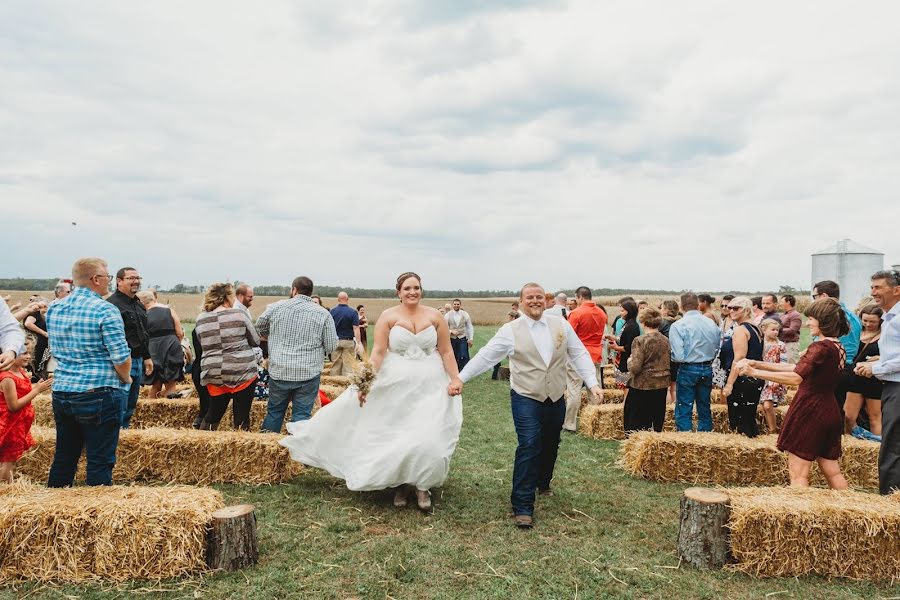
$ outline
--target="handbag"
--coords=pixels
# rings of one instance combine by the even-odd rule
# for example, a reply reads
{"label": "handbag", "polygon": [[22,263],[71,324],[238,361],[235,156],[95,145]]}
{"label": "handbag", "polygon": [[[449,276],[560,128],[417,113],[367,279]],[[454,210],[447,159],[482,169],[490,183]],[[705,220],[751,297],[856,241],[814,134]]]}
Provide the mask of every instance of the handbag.
{"label": "handbag", "polygon": [[615,386],[619,389],[623,389],[627,388],[630,382],[631,378],[631,372],[623,372],[618,369],[614,371],[614,380]]}

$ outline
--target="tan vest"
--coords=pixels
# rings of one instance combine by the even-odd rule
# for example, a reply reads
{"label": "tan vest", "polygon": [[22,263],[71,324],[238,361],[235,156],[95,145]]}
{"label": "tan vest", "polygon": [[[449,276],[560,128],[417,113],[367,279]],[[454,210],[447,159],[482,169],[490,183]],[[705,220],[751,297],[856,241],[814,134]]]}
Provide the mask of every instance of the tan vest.
{"label": "tan vest", "polygon": [[[546,317],[554,347],[550,363],[546,365],[533,341],[526,317],[522,317],[514,321],[511,326],[514,338],[514,354],[509,358],[510,376],[510,386],[521,395],[542,402],[547,400],[556,401],[564,396],[567,383],[566,365],[567,361],[567,344],[561,318],[553,316]],[[558,343],[562,334],[563,342]]]}

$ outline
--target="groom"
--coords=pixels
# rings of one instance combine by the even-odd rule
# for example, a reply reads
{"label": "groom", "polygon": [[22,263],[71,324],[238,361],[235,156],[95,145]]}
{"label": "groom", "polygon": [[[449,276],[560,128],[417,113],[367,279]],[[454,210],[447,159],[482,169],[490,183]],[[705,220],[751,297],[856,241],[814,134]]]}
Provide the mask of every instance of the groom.
{"label": "groom", "polygon": [[[520,292],[520,307],[523,317],[503,325],[494,336],[463,369],[459,377],[464,383],[485,372],[509,355],[512,414],[518,439],[513,475],[511,501],[516,527],[529,530],[533,525],[535,492],[548,496],[552,495],[550,485],[556,460],[566,408],[565,397],[567,381],[566,364],[570,361],[590,389],[595,402],[601,402],[602,394],[591,357],[567,321],[558,316],[544,315],[545,300],[543,287],[536,283],[527,283]],[[451,383],[450,395],[458,392]]]}

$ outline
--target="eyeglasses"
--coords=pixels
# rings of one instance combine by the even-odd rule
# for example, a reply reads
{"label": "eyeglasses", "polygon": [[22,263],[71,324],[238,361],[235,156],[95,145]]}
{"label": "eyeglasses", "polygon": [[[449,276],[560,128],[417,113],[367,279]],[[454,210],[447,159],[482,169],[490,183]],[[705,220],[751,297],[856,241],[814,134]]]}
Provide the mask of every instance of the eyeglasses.
{"label": "eyeglasses", "polygon": [[108,279],[112,279],[112,275],[108,274],[96,274],[91,277],[104,277]]}
{"label": "eyeglasses", "polygon": [[130,277],[125,277],[124,280],[129,281],[142,281],[143,278],[139,276],[128,276]]}

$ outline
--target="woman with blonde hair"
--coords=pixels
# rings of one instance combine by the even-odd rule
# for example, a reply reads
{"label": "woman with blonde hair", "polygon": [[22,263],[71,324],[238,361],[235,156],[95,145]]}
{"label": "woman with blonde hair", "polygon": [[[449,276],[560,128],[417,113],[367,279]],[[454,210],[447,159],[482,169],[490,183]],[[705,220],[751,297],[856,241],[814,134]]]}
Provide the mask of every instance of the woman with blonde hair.
{"label": "woman with blonde hair", "polygon": [[757,408],[765,382],[760,379],[741,375],[731,366],[743,360],[763,361],[763,336],[759,329],[753,322],[753,305],[750,298],[740,296],[730,300],[728,306],[729,314],[735,324],[734,332],[731,338],[723,341],[720,354],[721,367],[727,372],[726,383],[722,390],[722,396],[727,404],[730,429],[754,438],[758,433],[757,420]]}
{"label": "woman with blonde hair", "polygon": [[153,365],[153,371],[148,379],[151,383],[149,398],[157,398],[167,396],[175,391],[177,383],[184,378],[184,353],[181,343],[185,335],[177,313],[171,308],[158,302],[157,292],[153,288],[136,293],[138,297],[145,306],[147,315],[147,331],[149,338],[149,350]]}
{"label": "woman with blonde hair", "polygon": [[203,311],[197,317],[195,329],[201,346],[200,383],[207,388],[210,397],[208,411],[201,421],[199,429],[216,430],[229,404],[233,400],[233,420],[235,429],[249,430],[251,407],[258,375],[256,355],[253,349],[259,346],[260,337],[244,310],[233,307],[236,298],[233,285],[229,283],[214,283],[208,288],[204,298]]}
{"label": "woman with blonde hair", "polygon": [[843,371],[845,360],[845,352],[838,338],[850,332],[849,322],[840,304],[834,298],[821,298],[811,303],[805,312],[810,333],[819,339],[812,343],[797,364],[783,363],[767,363],[755,360],[744,360],[734,366],[742,375],[789,385],[797,385],[798,389],[785,418],[777,443],[778,449],[788,453],[788,468],[791,486],[808,487],[811,464],[815,460],[832,489],[847,489],[848,485],[840,470],[841,440],[844,422],[835,397],[835,389]]}

